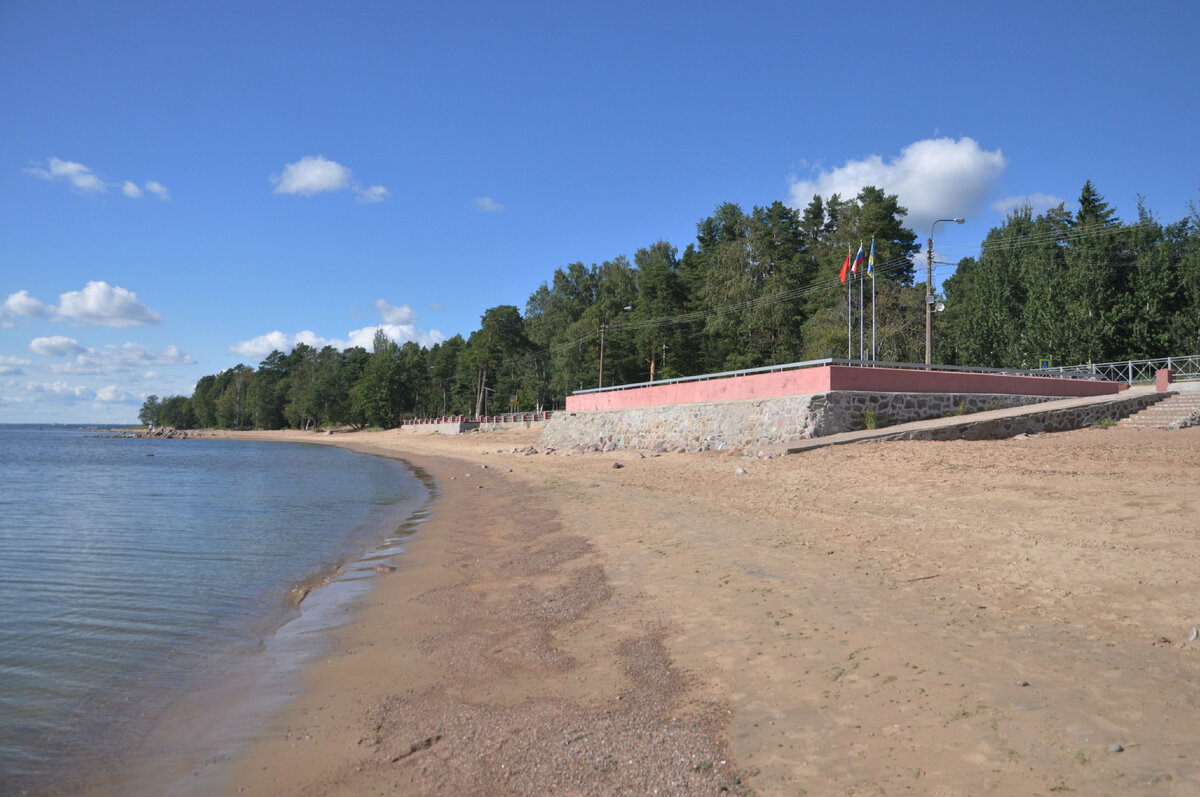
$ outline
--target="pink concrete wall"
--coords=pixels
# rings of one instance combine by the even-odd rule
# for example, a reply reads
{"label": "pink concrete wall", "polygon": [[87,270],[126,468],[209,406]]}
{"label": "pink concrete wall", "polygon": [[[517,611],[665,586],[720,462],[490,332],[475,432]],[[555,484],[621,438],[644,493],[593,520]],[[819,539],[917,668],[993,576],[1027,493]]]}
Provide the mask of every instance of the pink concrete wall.
{"label": "pink concrete wall", "polygon": [[835,390],[848,391],[913,393],[972,393],[1069,397],[1114,394],[1118,392],[1117,383],[1054,378],[940,371],[910,370],[837,366],[826,366],[718,379],[661,385],[569,396],[566,400],[566,411],[590,411],[681,404],[768,398],[819,393]]}
{"label": "pink concrete wall", "polygon": [[948,371],[935,371],[831,366],[831,390],[912,393],[973,393],[1075,397],[1115,394],[1119,391],[1116,383],[1073,379]]}
{"label": "pink concrete wall", "polygon": [[618,409],[643,406],[654,406],[763,398],[826,392],[830,390],[829,367],[821,367],[700,381],[651,386],[566,397],[567,411],[584,411]]}

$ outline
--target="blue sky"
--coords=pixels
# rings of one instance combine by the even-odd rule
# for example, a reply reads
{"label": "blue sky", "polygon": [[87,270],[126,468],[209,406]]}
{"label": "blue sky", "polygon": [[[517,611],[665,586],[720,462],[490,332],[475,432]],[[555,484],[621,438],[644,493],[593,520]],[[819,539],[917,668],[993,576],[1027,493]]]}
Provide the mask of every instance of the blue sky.
{"label": "blue sky", "polygon": [[133,422],[145,395],[190,394],[195,380],[300,341],[367,346],[380,324],[393,338],[428,343],[474,330],[485,308],[524,302],[557,266],[607,260],[665,238],[682,250],[695,236],[695,224],[721,203],[806,205],[814,192],[852,194],[868,183],[898,194],[921,241],[936,217],[965,216],[966,225],[939,225],[936,251],[949,261],[971,253],[1012,202],[1071,203],[1089,178],[1124,219],[1135,217],[1138,194],[1164,222],[1179,220],[1200,197],[1200,160],[1196,140],[1200,62],[1193,49],[1200,11],[1196,3],[1090,4],[1023,3],[576,3],[287,3],[37,2],[2,0],[0,18],[0,422]]}

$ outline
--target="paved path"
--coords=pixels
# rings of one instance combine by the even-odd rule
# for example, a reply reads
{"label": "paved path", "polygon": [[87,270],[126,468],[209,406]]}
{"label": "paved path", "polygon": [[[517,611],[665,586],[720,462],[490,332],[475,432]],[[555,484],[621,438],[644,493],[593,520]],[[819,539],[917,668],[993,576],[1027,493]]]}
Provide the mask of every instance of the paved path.
{"label": "paved path", "polygon": [[928,431],[941,432],[973,425],[982,421],[997,420],[1054,411],[1114,403],[1137,396],[1153,394],[1156,390],[1153,385],[1135,387],[1114,395],[1056,400],[1030,405],[927,420],[889,426],[881,429],[853,431],[771,446],[764,446],[760,450],[773,455],[800,453],[821,447],[853,443],[868,442],[894,436],[899,433]]}

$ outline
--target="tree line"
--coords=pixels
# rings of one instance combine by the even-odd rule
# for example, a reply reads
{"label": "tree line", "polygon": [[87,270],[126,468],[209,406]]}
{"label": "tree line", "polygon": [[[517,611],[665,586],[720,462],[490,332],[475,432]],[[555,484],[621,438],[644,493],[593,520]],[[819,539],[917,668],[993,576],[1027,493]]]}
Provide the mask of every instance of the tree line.
{"label": "tree line", "polygon": [[[297,346],[288,353],[274,351],[255,368],[243,365],[199,379],[192,396],[148,397],[139,415],[141,422],[181,428],[314,428],[329,424],[394,428],[408,418],[556,409],[573,390],[845,355],[849,320],[845,289],[838,275],[848,253],[874,239],[876,268],[874,309],[878,361],[917,362],[924,358],[924,283],[916,284],[912,257],[921,249],[896,196],[868,186],[852,198],[817,196],[801,211],[778,202],[746,212],[735,203],[723,203],[697,225],[697,238],[682,251],[662,240],[599,264],[576,262],[560,267],[530,295],[524,310],[505,304],[484,311],[478,331],[428,347],[394,342],[378,331],[372,349]],[[963,258],[943,285],[947,310],[935,316],[935,362],[1027,368],[1048,357],[1063,365],[1200,352],[1200,214],[1163,227],[1140,203],[1137,222],[1124,224],[1088,181],[1074,214],[1061,205],[1036,216],[1029,207],[1017,208],[988,234],[978,258]]]}
{"label": "tree line", "polygon": [[947,304],[938,354],[940,363],[999,367],[1034,366],[1044,357],[1062,365],[1145,359],[1200,353],[1200,216],[1194,204],[1188,218],[1163,226],[1140,201],[1136,221],[1124,224],[1089,180],[1083,187],[1076,212],[1070,212],[1061,204],[1035,217],[1029,208],[1014,210],[984,240],[979,258],[964,258],[943,286]]}

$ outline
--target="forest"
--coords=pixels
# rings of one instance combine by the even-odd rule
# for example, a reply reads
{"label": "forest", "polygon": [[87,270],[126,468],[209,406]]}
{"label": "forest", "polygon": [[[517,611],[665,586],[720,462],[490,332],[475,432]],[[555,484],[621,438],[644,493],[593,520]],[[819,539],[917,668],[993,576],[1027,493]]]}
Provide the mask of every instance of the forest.
{"label": "forest", "polygon": [[[896,196],[868,186],[851,198],[817,196],[801,211],[778,202],[746,211],[728,202],[697,223],[697,235],[682,252],[663,239],[599,264],[570,263],[559,268],[530,295],[524,309],[504,304],[483,311],[477,331],[426,348],[376,335],[372,349],[297,346],[287,353],[274,351],[255,367],[242,365],[199,379],[191,396],[148,397],[137,416],[142,423],[179,428],[275,429],[341,426],[394,428],[409,418],[554,410],[575,390],[847,355],[847,287],[838,276],[849,253],[874,241],[874,299],[867,280],[863,313],[875,316],[876,361],[924,362],[925,274],[912,260],[922,248]],[[981,243],[979,257],[962,258],[940,288],[945,311],[934,315],[933,363],[997,367],[1034,367],[1042,357],[1063,365],[1200,353],[1200,214],[1193,203],[1187,218],[1164,225],[1139,201],[1136,220],[1124,223],[1088,180],[1072,213],[1063,204],[1035,216],[1030,207],[1015,208]],[[853,354],[858,357],[858,285],[852,285],[855,318]],[[870,357],[870,320],[864,347]]]}

